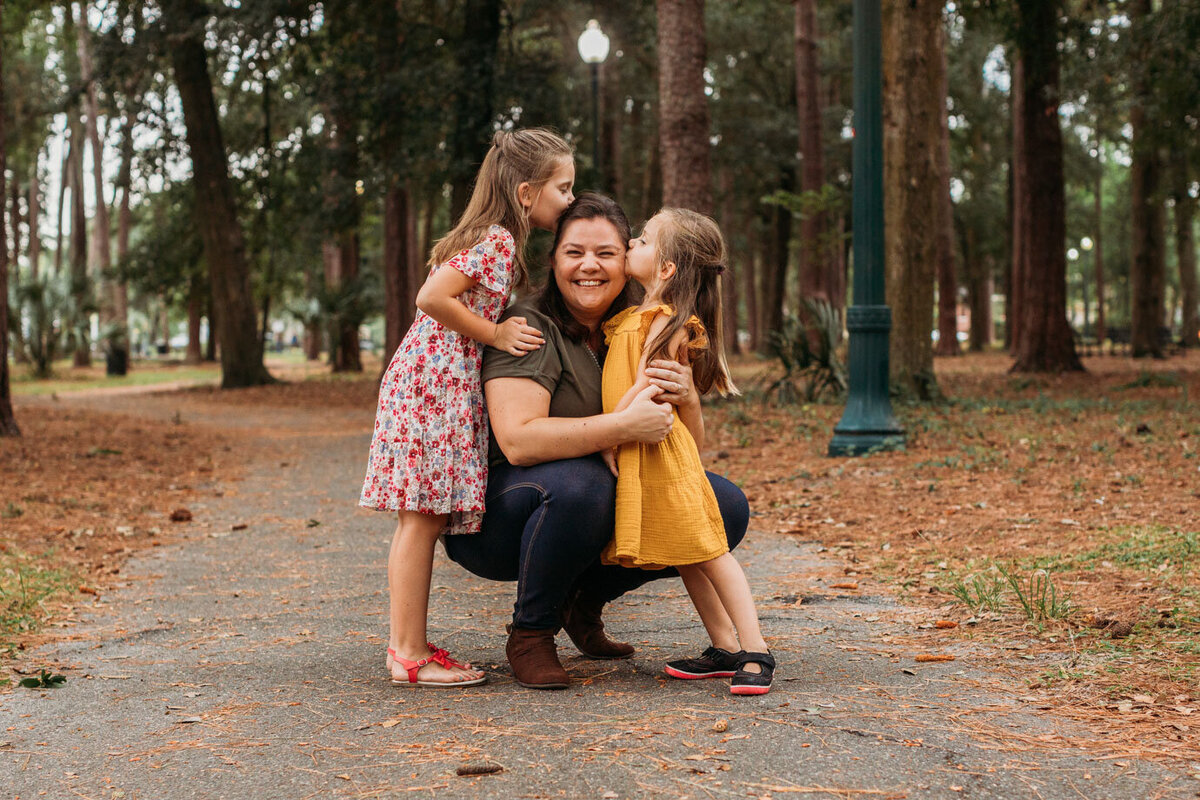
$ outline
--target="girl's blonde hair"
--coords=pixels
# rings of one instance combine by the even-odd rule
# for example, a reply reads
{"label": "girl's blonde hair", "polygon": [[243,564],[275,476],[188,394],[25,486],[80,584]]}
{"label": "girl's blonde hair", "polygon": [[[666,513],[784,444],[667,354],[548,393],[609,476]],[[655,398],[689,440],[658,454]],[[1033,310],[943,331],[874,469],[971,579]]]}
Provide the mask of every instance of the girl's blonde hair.
{"label": "girl's blonde hair", "polygon": [[523,248],[530,232],[529,211],[522,206],[518,194],[519,184],[528,183],[537,195],[565,160],[574,158],[571,146],[557,134],[545,127],[497,131],[476,177],[471,197],[463,214],[451,230],[433,245],[429,266],[441,264],[484,239],[491,225],[501,225],[513,235],[515,242],[513,287],[523,287],[528,279]]}
{"label": "girl's blonde hair", "polygon": [[686,328],[687,321],[695,314],[706,328],[709,346],[691,355],[694,383],[702,394],[714,389],[723,394],[740,394],[731,379],[723,347],[722,295],[721,288],[722,276],[726,268],[726,247],[718,224],[710,217],[687,209],[664,208],[655,215],[662,221],[655,236],[658,264],[675,263],[675,273],[662,288],[661,301],[672,306],[674,312],[663,331],[647,346],[649,361],[657,358],[676,359],[679,354],[668,352],[669,344],[675,335]]}

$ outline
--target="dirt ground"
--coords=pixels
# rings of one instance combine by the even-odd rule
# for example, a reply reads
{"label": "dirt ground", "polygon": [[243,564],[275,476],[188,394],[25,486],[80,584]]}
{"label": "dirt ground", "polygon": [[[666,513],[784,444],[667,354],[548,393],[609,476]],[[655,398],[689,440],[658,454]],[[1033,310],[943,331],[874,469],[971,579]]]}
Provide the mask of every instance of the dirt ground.
{"label": "dirt ground", "polygon": [[[1010,665],[1014,651],[1031,662],[1047,651],[1070,656],[1049,672],[1005,666],[997,678],[1063,717],[1121,723],[1148,752],[1171,748],[1176,758],[1200,760],[1193,714],[1200,706],[1195,673],[1200,662],[1200,602],[1194,565],[1200,544],[1200,358],[1194,353],[1151,364],[1113,357],[1088,359],[1086,373],[1051,377],[1008,375],[1009,360],[1000,353],[938,360],[937,371],[945,403],[894,408],[907,433],[905,450],[832,460],[824,452],[843,407],[833,404],[774,406],[753,395],[708,405],[707,463],[745,488],[755,514],[751,527],[816,542],[838,561],[836,572],[810,577],[846,595],[889,594],[931,611],[928,619],[912,629],[913,640],[926,641],[932,627],[938,634],[931,660],[962,644]],[[191,421],[148,419],[58,406],[46,400],[18,407],[24,438],[0,441],[0,556],[4,573],[0,639],[10,664],[37,638],[40,623],[69,624],[72,606],[116,579],[125,557],[172,537],[172,513],[187,507],[197,485],[236,480],[245,461],[237,437]],[[234,414],[241,405],[368,410],[374,403],[375,381],[317,380],[232,392],[203,388],[185,390],[189,401]],[[744,387],[760,386],[765,363],[742,359],[736,369]],[[805,591],[778,600],[803,604]]]}

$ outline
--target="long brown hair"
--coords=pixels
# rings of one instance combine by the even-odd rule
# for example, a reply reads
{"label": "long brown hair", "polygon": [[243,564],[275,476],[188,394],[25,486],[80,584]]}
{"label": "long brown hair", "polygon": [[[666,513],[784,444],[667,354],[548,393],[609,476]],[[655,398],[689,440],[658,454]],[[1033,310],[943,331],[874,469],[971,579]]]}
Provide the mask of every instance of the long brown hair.
{"label": "long brown hair", "polygon": [[501,225],[511,233],[515,241],[513,287],[523,287],[528,279],[523,247],[530,232],[529,212],[522,206],[518,194],[520,184],[529,183],[535,194],[541,190],[565,159],[574,158],[571,146],[552,130],[542,128],[497,131],[481,165],[467,207],[453,228],[433,245],[429,263],[431,267],[445,262],[460,252],[483,240],[491,225]]}
{"label": "long brown hair", "polygon": [[[614,200],[602,194],[593,192],[581,192],[571,204],[560,215],[550,252],[552,264],[564,232],[571,222],[579,220],[604,219],[613,225],[622,243],[626,245],[631,237],[631,226],[621,206]],[[546,284],[538,294],[537,307],[550,318],[564,335],[576,342],[586,341],[590,333],[587,328],[570,314],[551,267]],[[629,280],[605,313],[606,320],[631,304],[631,286],[634,282]]]}
{"label": "long brown hair", "polygon": [[677,361],[680,354],[668,352],[669,343],[693,315],[698,317],[706,329],[709,346],[691,355],[694,384],[702,394],[714,389],[723,394],[740,394],[730,376],[723,345],[721,281],[726,265],[726,247],[718,224],[710,217],[687,209],[664,208],[654,215],[662,221],[655,236],[658,264],[675,263],[675,272],[662,288],[661,300],[675,310],[663,331],[647,345],[648,361],[660,358]]}

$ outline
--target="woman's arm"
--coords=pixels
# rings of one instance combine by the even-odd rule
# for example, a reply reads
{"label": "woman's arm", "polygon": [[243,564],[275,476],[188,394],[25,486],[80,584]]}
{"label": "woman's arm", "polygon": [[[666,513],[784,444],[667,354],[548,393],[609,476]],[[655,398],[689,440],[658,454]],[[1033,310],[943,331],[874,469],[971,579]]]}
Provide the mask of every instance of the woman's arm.
{"label": "woman's arm", "polygon": [[661,391],[656,387],[647,386],[620,412],[575,418],[549,416],[551,393],[531,378],[493,378],[485,383],[484,388],[491,428],[506,459],[513,465],[526,466],[562,459],[581,457],[631,441],[654,443],[662,441],[670,431],[673,419],[670,405],[655,402],[652,398]]}
{"label": "woman's arm", "polygon": [[427,278],[417,295],[416,304],[420,310],[447,328],[480,342],[516,355],[522,355],[543,345],[545,341],[538,330],[528,326],[524,317],[512,317],[500,323],[493,323],[474,313],[458,297],[479,282],[451,266],[443,266]]}

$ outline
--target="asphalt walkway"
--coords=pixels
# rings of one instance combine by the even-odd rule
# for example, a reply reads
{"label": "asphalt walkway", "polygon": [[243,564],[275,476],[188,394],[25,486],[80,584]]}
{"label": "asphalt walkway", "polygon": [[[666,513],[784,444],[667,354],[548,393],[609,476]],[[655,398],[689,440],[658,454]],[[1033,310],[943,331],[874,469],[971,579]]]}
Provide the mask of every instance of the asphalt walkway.
{"label": "asphalt walkway", "polygon": [[[180,540],[138,556],[125,567],[123,587],[97,598],[59,640],[29,658],[58,666],[70,679],[53,691],[15,690],[0,696],[0,794],[18,798],[306,798],[310,797],[615,798],[1178,798],[1200,796],[1200,782],[1187,774],[1106,750],[1106,731],[1075,727],[1016,692],[996,688],[994,676],[972,667],[970,644],[944,647],[932,630],[927,643],[913,645],[913,633],[930,613],[835,589],[844,559],[792,537],[751,531],[738,553],[756,591],[765,632],[780,663],[776,689],[762,698],[733,698],[720,681],[675,682],[661,675],[664,660],[698,652],[706,643],[679,581],[661,581],[615,603],[606,616],[611,631],[639,646],[632,661],[600,662],[583,659],[560,634],[561,652],[575,683],[565,692],[540,692],[515,685],[502,655],[514,586],[475,579],[439,554],[433,582],[431,637],[455,654],[489,668],[490,683],[463,691],[393,688],[384,677],[385,559],[392,526],[388,517],[354,507],[367,451],[372,412],[210,408],[190,395],[61,400],[235,429],[246,464],[244,480],[202,487]],[[916,663],[917,652],[955,653],[952,663]],[[457,771],[481,767],[500,771],[460,776]],[[1031,674],[1052,665],[1030,662]]]}

